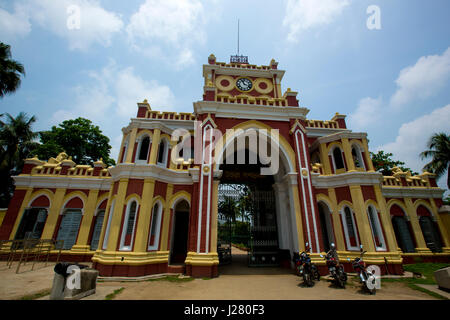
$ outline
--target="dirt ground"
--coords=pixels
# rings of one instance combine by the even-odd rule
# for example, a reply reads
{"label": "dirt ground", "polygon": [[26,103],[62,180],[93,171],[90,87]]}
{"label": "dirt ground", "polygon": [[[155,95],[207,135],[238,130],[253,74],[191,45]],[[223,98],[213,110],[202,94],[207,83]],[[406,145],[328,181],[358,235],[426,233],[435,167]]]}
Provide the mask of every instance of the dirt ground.
{"label": "dirt ground", "polygon": [[[191,281],[174,282],[164,281],[118,282],[101,281],[97,283],[97,293],[84,299],[89,300],[104,300],[107,295],[120,288],[125,288],[114,298],[118,300],[228,300],[327,300],[331,299],[354,300],[426,300],[435,298],[425,293],[414,290],[401,283],[393,282],[382,282],[382,288],[373,296],[369,295],[362,291],[360,283],[349,281],[346,289],[336,288],[325,276],[311,288],[303,287],[301,278],[297,277],[291,270],[279,268],[247,268],[246,263],[246,252],[233,249],[233,264],[219,267],[220,276],[212,279],[195,279]],[[22,268],[19,274],[15,273],[15,265],[10,269],[6,268],[6,264],[3,260],[0,264],[0,299],[19,299],[25,296],[51,289],[54,274],[53,270],[54,264],[50,264],[46,267],[42,264],[35,265],[35,270],[31,272],[31,265]],[[39,299],[45,300],[50,296],[45,296]]]}

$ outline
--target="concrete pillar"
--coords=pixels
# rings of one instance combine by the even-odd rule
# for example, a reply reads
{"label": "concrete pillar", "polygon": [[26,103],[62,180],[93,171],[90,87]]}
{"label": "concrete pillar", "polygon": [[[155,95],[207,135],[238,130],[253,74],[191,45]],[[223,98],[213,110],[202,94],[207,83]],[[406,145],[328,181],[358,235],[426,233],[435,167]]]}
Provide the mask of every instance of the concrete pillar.
{"label": "concrete pillar", "polygon": [[66,192],[66,188],[57,188],[52,200],[47,219],[41,238],[44,239],[52,239],[58,220],[60,214],[62,209],[64,197]]}
{"label": "concrete pillar", "polygon": [[337,250],[344,251],[346,250],[346,248],[341,221],[341,216],[338,209],[337,197],[336,196],[335,189],[333,188],[329,188],[328,191],[329,197],[331,201],[332,211],[332,217],[334,229],[334,233],[336,242],[336,246]]}
{"label": "concrete pillar", "polygon": [[408,217],[409,215],[411,225],[417,245],[416,250],[419,253],[423,253],[423,252],[427,253],[431,252],[427,247],[423,235],[418,219],[416,211],[413,205],[412,199],[408,197],[405,197],[404,200],[406,205],[407,211]]}
{"label": "concrete pillar", "polygon": [[95,214],[96,206],[98,197],[99,189],[94,189],[89,191],[89,193],[86,205],[83,211],[83,218],[81,223],[77,240],[76,244],[72,247],[71,251],[90,251],[90,246],[88,243],[89,234],[92,227],[93,218]]}
{"label": "concrete pillar", "polygon": [[390,214],[387,209],[386,201],[382,194],[380,186],[374,185],[374,189],[376,197],[376,200],[379,206],[380,210],[380,216],[382,225],[386,239],[387,245],[389,247],[390,251],[397,252],[399,247],[396,240],[395,235],[390,216]]}
{"label": "concrete pillar", "polygon": [[161,133],[160,129],[154,129],[153,134],[153,136],[151,146],[150,156],[149,163],[152,164],[156,164],[157,157],[160,141],[160,137]]}
{"label": "concrete pillar", "polygon": [[124,210],[124,204],[128,183],[128,178],[123,178],[119,180],[118,192],[115,201],[114,212],[113,217],[110,228],[107,247],[107,251],[116,251],[118,241],[120,236],[121,224],[123,214]]}
{"label": "concrete pillar", "polygon": [[375,252],[375,247],[372,235],[372,231],[370,225],[367,213],[361,188],[358,184],[350,186],[350,191],[357,224],[358,232],[361,242],[365,250],[369,252]]}
{"label": "concrete pillar", "polygon": [[342,144],[348,171],[356,171],[356,170],[352,155],[351,150],[350,144],[348,138],[342,138]]}
{"label": "concrete pillar", "polygon": [[136,128],[132,128],[132,130],[130,134],[130,138],[128,142],[127,153],[125,160],[126,163],[130,163],[134,162],[134,159],[132,159],[133,154],[136,140],[137,130],[139,130],[135,127]]}

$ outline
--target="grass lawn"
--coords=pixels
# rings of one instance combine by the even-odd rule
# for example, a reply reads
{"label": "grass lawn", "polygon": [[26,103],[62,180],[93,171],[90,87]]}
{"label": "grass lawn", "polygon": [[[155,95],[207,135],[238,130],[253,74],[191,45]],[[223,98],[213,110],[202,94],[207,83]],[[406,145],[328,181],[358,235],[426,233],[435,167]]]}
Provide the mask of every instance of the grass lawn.
{"label": "grass lawn", "polygon": [[417,284],[437,284],[434,276],[434,272],[439,269],[450,266],[449,264],[443,263],[417,263],[415,264],[403,265],[404,270],[415,273],[419,273],[423,276],[419,278],[404,278],[386,279],[382,279],[382,285],[384,281],[385,282],[400,282],[404,283],[413,289],[427,293],[436,298],[441,299],[447,299],[447,298],[418,286]]}

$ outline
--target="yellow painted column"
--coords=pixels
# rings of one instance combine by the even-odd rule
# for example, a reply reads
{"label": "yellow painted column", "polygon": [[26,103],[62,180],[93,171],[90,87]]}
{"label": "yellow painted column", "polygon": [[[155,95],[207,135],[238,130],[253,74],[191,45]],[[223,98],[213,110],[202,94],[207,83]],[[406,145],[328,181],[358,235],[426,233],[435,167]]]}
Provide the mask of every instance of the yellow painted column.
{"label": "yellow painted column", "polygon": [[47,219],[41,238],[44,239],[52,239],[58,220],[60,214],[62,209],[64,197],[66,192],[66,188],[57,188],[52,200],[51,205]]}
{"label": "yellow painted column", "polygon": [[413,205],[412,199],[408,197],[405,197],[404,200],[406,205],[407,211],[413,231],[417,246],[416,250],[418,253],[425,252],[431,252],[427,247],[423,235],[418,219],[416,211]]}
{"label": "yellow painted column", "polygon": [[398,244],[396,240],[395,235],[390,216],[390,214],[387,209],[387,205],[385,199],[382,194],[380,186],[374,185],[374,189],[376,197],[376,200],[379,206],[381,220],[385,235],[387,244],[391,251],[398,251]]}
{"label": "yellow painted column", "polygon": [[324,168],[324,171],[326,175],[330,175],[332,172],[327,150],[326,144],[322,143],[324,144],[320,144],[320,151],[321,161]]}
{"label": "yellow painted column", "polygon": [[124,204],[128,183],[128,178],[121,178],[119,181],[118,192],[116,198],[114,209],[113,220],[112,218],[109,234],[107,247],[107,251],[116,251],[117,244],[120,236],[121,225],[122,217],[124,209]]}
{"label": "yellow painted column", "polygon": [[296,218],[297,236],[298,240],[299,250],[301,252],[305,250],[305,243],[303,231],[302,214],[299,197],[298,189],[298,185],[292,184],[291,185],[291,190],[293,198],[295,214]]}
{"label": "yellow painted column", "polygon": [[371,252],[375,252],[375,247],[372,235],[370,224],[366,210],[363,196],[361,188],[358,184],[350,186],[350,191],[353,205],[360,239],[365,251]]}
{"label": "yellow painted column", "polygon": [[168,239],[170,224],[170,200],[173,194],[173,186],[172,184],[168,184],[167,188],[166,195],[165,207],[163,213],[164,214],[161,236],[161,244],[160,251],[167,251],[168,249]]}
{"label": "yellow painted column", "polygon": [[[28,204],[31,199],[31,195],[33,191],[33,188],[27,188],[25,195],[18,213],[17,217],[10,235],[9,236],[9,240],[14,240],[14,238],[24,213],[28,205]],[[19,191],[19,188],[15,189]],[[41,239],[46,239],[44,238],[43,238]]]}
{"label": "yellow painted column", "polygon": [[336,196],[335,189],[333,188],[329,188],[328,191],[329,197],[331,201],[332,211],[332,215],[336,245],[337,250],[345,251],[346,249],[342,226],[341,221],[341,216],[338,209],[337,197]]}
{"label": "yellow painted column", "polygon": [[369,171],[373,172],[375,171],[368,147],[368,142],[366,138],[362,139],[362,143],[364,148],[364,155],[369,168],[365,168]]}
{"label": "yellow painted column", "polygon": [[103,246],[103,243],[110,215],[113,214],[110,209],[112,204],[112,194],[114,186],[114,183],[111,183],[111,186],[109,191],[108,198],[103,222],[100,236],[99,241],[99,250],[102,250]]}
{"label": "yellow painted column", "polygon": [[350,171],[354,171],[356,170],[352,155],[350,144],[348,138],[342,138],[342,145],[344,150],[344,154],[346,159],[346,163],[348,167],[347,170]]}
{"label": "yellow painted column", "polygon": [[217,242],[218,220],[218,191],[220,180],[214,180],[213,183],[212,196],[211,227],[210,238],[211,236],[210,243],[210,253],[216,253],[217,251]]}
{"label": "yellow painted column", "polygon": [[98,197],[99,189],[94,189],[89,191],[89,193],[86,205],[83,211],[83,217],[79,231],[77,242],[71,249],[73,251],[90,251],[90,246],[88,245],[88,241],[89,235],[92,225],[93,218],[95,214],[96,205]]}
{"label": "yellow painted column", "polygon": [[436,221],[440,232],[444,247],[450,249],[450,243],[447,235],[447,231],[442,221],[441,221],[437,206],[433,198],[431,198],[429,199],[432,207],[433,212],[433,216],[436,217]]}
{"label": "yellow painted column", "polygon": [[150,225],[151,218],[152,214],[154,190],[155,186],[155,179],[145,179],[143,189],[140,207],[135,239],[134,252],[146,252],[148,247],[148,240]]}
{"label": "yellow painted column", "polygon": [[131,163],[135,161],[132,158],[134,150],[135,142],[136,142],[137,128],[132,128],[131,134],[130,135],[130,139],[128,143],[127,153],[125,162],[127,163]]}
{"label": "yellow painted column", "polygon": [[154,129],[153,134],[153,139],[152,137],[150,156],[149,163],[152,164],[156,164],[157,157],[160,141],[160,137],[161,133],[160,129]]}

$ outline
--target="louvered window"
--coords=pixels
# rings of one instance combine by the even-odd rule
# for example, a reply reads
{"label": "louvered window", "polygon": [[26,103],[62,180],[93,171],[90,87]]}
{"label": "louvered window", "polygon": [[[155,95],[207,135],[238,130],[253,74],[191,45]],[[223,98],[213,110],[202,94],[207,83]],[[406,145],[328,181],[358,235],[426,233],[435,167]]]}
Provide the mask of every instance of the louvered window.
{"label": "louvered window", "polygon": [[90,249],[95,251],[98,247],[99,240],[102,228],[105,212],[106,211],[102,209],[98,211],[95,221],[94,230],[92,236],[91,245]]}
{"label": "louvered window", "polygon": [[76,241],[80,224],[82,215],[81,209],[67,209],[63,215],[62,219],[58,233],[57,240],[65,240],[62,248],[64,250],[70,250]]}

